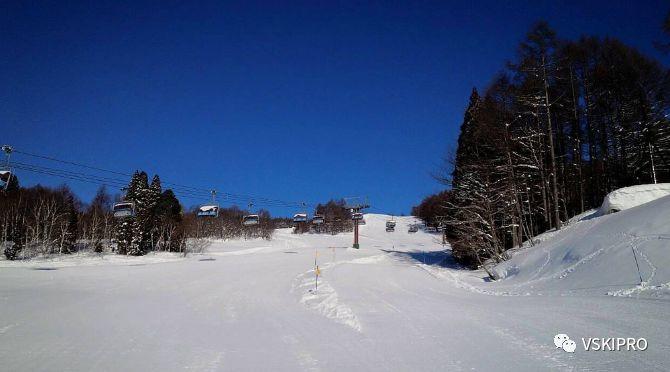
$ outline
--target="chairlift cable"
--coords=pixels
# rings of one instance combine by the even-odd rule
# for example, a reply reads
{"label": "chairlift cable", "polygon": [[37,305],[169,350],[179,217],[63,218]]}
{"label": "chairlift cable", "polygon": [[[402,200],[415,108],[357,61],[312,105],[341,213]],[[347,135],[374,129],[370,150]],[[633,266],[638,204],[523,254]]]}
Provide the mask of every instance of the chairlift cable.
{"label": "chairlift cable", "polygon": [[[132,177],[132,174],[111,170],[99,167],[61,159],[49,156],[41,155],[13,149],[14,152],[24,155],[61,163],[89,169],[128,177]],[[239,194],[222,192],[224,193],[220,193],[226,196],[226,198],[241,201],[245,201],[252,200],[261,201],[263,205],[281,206],[287,208],[301,205],[300,203],[281,200],[252,195]],[[194,193],[205,193],[209,194],[211,190],[164,181],[162,184],[172,186],[174,190],[179,189],[184,192]]]}
{"label": "chairlift cable", "polygon": [[[127,181],[107,177],[60,169],[41,166],[33,164],[15,162],[11,162],[15,168],[31,172],[84,182],[95,184],[102,184],[120,188],[127,187]],[[186,190],[176,189],[172,189],[173,193],[177,196],[188,199],[197,200],[201,200],[206,197],[204,193],[197,193]],[[292,208],[294,205],[278,201],[266,201],[260,200],[258,205],[283,208]],[[238,197],[227,198],[233,202],[247,202],[249,199]]]}

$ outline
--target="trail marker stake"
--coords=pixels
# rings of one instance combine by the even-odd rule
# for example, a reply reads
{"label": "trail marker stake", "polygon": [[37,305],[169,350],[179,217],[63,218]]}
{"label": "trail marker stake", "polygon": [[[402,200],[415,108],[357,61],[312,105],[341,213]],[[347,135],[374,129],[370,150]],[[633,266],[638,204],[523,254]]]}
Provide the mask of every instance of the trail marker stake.
{"label": "trail marker stake", "polygon": [[640,270],[638,262],[636,255],[636,253],[633,244],[631,244],[631,249],[633,253],[637,269],[640,281],[640,285],[644,284],[642,279]]}
{"label": "trail marker stake", "polygon": [[314,262],[315,270],[315,294],[318,290],[318,279],[320,272],[317,261],[318,252],[318,248],[315,248],[315,258]]}

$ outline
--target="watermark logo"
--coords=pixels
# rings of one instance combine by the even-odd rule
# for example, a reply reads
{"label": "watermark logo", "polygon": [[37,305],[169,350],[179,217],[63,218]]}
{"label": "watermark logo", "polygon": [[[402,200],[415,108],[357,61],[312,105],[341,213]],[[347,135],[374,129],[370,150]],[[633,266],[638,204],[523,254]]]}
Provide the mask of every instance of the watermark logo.
{"label": "watermark logo", "polygon": [[636,338],[608,337],[606,338],[582,338],[583,345],[586,351],[644,351],[648,348],[648,344],[646,338]]}
{"label": "watermark logo", "polygon": [[[648,344],[646,338],[635,338],[607,337],[605,338],[582,338],[581,340],[585,351],[644,351],[648,348]],[[554,336],[554,344],[557,349],[562,349],[566,352],[570,353],[574,353],[577,348],[577,343],[566,334],[560,333]]]}
{"label": "watermark logo", "polygon": [[574,353],[576,349],[576,342],[570,339],[568,335],[566,334],[558,334],[554,336],[554,343],[556,347],[556,348],[560,348],[569,353]]}

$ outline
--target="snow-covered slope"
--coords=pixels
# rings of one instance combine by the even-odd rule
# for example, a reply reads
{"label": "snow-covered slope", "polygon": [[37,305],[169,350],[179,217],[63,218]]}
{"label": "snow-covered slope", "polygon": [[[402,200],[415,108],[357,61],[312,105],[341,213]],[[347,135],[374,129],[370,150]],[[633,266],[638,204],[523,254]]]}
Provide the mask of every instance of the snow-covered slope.
{"label": "snow-covered slope", "polygon": [[[616,214],[577,223],[513,259],[519,271],[498,283],[481,280],[481,273],[461,269],[452,261],[448,247],[441,246],[439,234],[407,233],[413,217],[396,217],[396,231],[385,232],[385,223],[390,216],[366,215],[367,224],[361,227],[361,250],[351,249],[352,233],[334,235],[292,234],[290,228],[277,231],[272,241],[258,240],[214,241],[206,254],[183,258],[161,255],[134,258],[73,256],[54,261],[0,262],[0,370],[15,371],[150,371],[267,371],[437,371],[670,370],[670,322],[667,316],[669,301],[613,297],[604,294],[610,287],[591,292],[574,289],[597,279],[601,284],[630,274],[617,266],[610,275],[596,261],[625,254],[623,248],[608,249],[606,242],[619,242],[608,234],[606,220],[626,234],[639,233],[638,224],[650,231],[663,227],[659,220],[646,222],[645,217],[665,215],[669,202],[664,199],[662,205],[638,213],[635,208]],[[650,347],[645,352],[566,352],[553,346],[556,333],[565,333],[575,340],[585,337],[646,337]],[[581,242],[573,234],[586,241],[591,233],[604,250],[590,260],[585,259],[592,251],[580,246],[565,257],[556,256]],[[651,284],[667,275],[651,251],[651,240],[635,244],[658,267]],[[573,262],[574,270],[560,278],[564,266],[553,263],[556,257],[562,262]],[[316,290],[314,262],[316,258],[321,273]],[[636,218],[628,225],[621,215]],[[587,267],[598,275],[580,271]],[[628,261],[606,261],[613,265]]]}
{"label": "snow-covered slope", "polygon": [[[596,213],[581,219],[575,219],[560,231],[553,231],[538,237],[536,245],[517,252],[512,259],[497,266],[494,271],[503,279],[495,286],[521,292],[546,292],[551,291],[566,292],[585,291],[617,295],[652,296],[670,296],[670,195],[656,200],[612,214],[600,216]],[[629,187],[614,198],[619,204],[629,206],[645,197],[649,196],[647,192],[632,194]]]}

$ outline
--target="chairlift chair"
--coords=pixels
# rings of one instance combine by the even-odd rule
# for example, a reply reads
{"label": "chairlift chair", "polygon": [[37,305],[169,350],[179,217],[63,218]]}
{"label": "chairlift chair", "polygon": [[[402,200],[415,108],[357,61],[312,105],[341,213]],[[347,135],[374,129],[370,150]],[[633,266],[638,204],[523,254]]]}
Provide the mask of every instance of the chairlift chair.
{"label": "chairlift chair", "polygon": [[[243,216],[242,221],[242,225],[245,226],[249,226],[258,225],[260,221],[260,218],[258,214],[248,214]],[[254,204],[251,200],[248,205],[248,210],[252,212]]]}
{"label": "chairlift chair", "polygon": [[134,202],[120,202],[113,205],[113,217],[121,219],[135,216],[135,207]]}
{"label": "chairlift chair", "polygon": [[323,215],[315,214],[312,219],[312,223],[316,225],[320,225],[324,223],[325,221],[324,217]]}
{"label": "chairlift chair", "polygon": [[242,225],[246,226],[250,226],[259,224],[259,215],[255,214],[244,215],[242,221]]}
{"label": "chairlift chair", "polygon": [[359,221],[363,220],[363,213],[357,212],[356,212],[352,214],[352,220]]}
{"label": "chairlift chair", "polygon": [[4,190],[8,188],[10,181],[13,176],[12,172],[8,170],[0,170],[0,189]]}
{"label": "chairlift chair", "polygon": [[5,153],[6,157],[6,166],[0,170],[0,189],[5,190],[8,188],[13,174],[10,167],[10,155],[12,154],[13,150],[12,146],[8,145],[2,145],[1,150]]}
{"label": "chairlift chair", "polygon": [[196,217],[218,217],[219,213],[219,206],[216,202],[216,190],[211,190],[211,204],[207,205],[201,205],[198,209],[196,213]]}
{"label": "chairlift chair", "polygon": [[199,217],[218,217],[219,213],[219,206],[217,205],[204,205],[199,207],[197,213],[195,214]]}
{"label": "chairlift chair", "polygon": [[299,223],[306,222],[307,220],[307,214],[305,213],[298,213],[293,216],[293,222],[295,223]]}
{"label": "chairlift chair", "polygon": [[414,224],[413,224],[409,226],[408,232],[410,233],[414,233],[418,232],[418,225]]}

